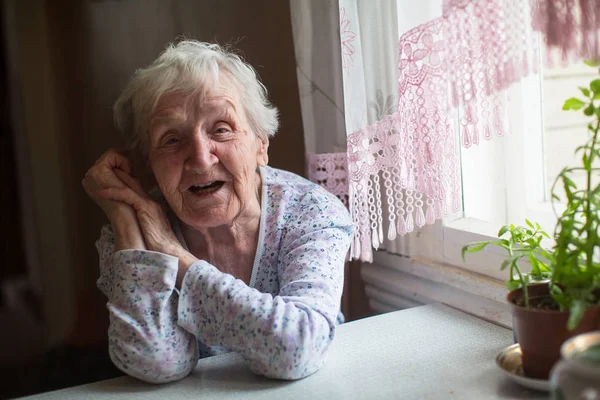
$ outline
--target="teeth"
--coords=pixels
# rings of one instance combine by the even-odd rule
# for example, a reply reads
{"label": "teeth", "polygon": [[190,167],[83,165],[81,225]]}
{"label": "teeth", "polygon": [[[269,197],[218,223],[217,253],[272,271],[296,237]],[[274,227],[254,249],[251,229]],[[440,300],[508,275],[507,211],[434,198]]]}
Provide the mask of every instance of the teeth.
{"label": "teeth", "polygon": [[216,182],[214,181],[208,183],[200,185],[193,185],[192,188],[197,189],[202,189],[210,186],[214,184]]}

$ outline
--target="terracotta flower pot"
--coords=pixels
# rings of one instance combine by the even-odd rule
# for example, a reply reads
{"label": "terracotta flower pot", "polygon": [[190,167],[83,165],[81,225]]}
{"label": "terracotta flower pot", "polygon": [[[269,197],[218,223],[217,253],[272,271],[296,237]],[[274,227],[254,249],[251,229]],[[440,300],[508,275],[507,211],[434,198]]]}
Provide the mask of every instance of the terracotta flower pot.
{"label": "terracotta flower pot", "polygon": [[[567,330],[567,323],[569,316],[569,312],[556,311],[531,308],[527,309],[516,304],[518,300],[522,298],[522,289],[517,289],[510,292],[507,296],[507,300],[511,306],[513,319],[513,329],[523,354],[522,359],[525,375],[532,378],[543,379],[548,379],[549,373],[552,367],[560,358],[560,348],[563,342],[569,338],[578,334],[600,329],[600,307],[594,306],[586,311],[581,322],[575,330],[571,331]],[[542,283],[528,286],[529,300],[531,305],[542,298],[550,296],[547,283]]]}

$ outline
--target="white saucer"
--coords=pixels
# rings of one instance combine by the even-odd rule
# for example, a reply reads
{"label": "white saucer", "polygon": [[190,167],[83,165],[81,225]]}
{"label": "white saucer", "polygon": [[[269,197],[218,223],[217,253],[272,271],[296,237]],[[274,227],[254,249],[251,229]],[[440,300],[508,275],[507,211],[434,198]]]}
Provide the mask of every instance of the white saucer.
{"label": "white saucer", "polygon": [[522,365],[522,354],[519,344],[515,344],[506,348],[499,353],[496,358],[496,363],[497,365],[505,375],[515,382],[525,387],[540,391],[549,391],[550,387],[549,380],[535,379],[524,376]]}

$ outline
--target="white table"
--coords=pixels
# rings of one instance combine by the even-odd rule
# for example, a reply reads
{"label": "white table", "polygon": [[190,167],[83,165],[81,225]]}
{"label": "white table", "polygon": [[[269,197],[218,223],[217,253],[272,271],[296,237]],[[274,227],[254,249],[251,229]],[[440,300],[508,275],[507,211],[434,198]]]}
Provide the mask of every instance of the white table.
{"label": "white table", "polygon": [[548,394],[522,388],[504,377],[494,364],[495,356],[499,351],[512,343],[512,331],[442,305],[434,304],[395,312],[348,323],[339,327],[326,364],[320,371],[302,380],[290,382],[270,380],[253,375],[245,365],[239,355],[232,353],[200,360],[192,374],[179,382],[159,386],[147,384],[128,377],[118,378],[29,397],[29,399],[92,399],[96,400],[115,399],[173,400],[178,399],[328,399],[478,399],[546,399]]}

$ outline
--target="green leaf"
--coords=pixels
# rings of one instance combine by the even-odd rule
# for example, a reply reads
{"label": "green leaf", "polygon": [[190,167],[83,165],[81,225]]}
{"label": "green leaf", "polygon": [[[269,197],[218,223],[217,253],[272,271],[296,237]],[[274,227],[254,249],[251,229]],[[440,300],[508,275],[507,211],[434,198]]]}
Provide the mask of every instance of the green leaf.
{"label": "green leaf", "polygon": [[563,181],[566,186],[573,188],[577,188],[576,184],[569,178],[565,175],[564,177],[563,175]]}
{"label": "green leaf", "polygon": [[526,224],[533,229],[535,229],[534,225],[527,219],[525,219]]}
{"label": "green leaf", "polygon": [[594,79],[590,84],[590,88],[592,91],[592,92],[596,93],[600,92],[600,79]]}
{"label": "green leaf", "polygon": [[567,326],[570,331],[576,328],[579,324],[581,320],[586,309],[586,304],[584,301],[577,299],[572,304],[571,308],[568,322]]}
{"label": "green leaf", "polygon": [[588,60],[584,61],[584,64],[591,67],[595,67],[598,66],[597,61],[598,60]]}
{"label": "green leaf", "polygon": [[542,275],[541,270],[539,265],[540,263],[532,253],[530,253],[528,258],[532,266],[532,273],[537,280],[541,280],[542,279]]}
{"label": "green leaf", "polygon": [[506,281],[505,280],[505,284],[508,289],[509,290],[511,291],[516,289],[520,287],[521,285],[520,281],[510,280]]}
{"label": "green leaf", "polygon": [[461,257],[464,263],[465,262],[466,262],[465,256],[467,251],[469,247],[469,245],[466,245],[462,247],[461,252]]}
{"label": "green leaf", "polygon": [[467,253],[474,253],[481,250],[486,247],[487,243],[482,243],[482,244],[475,246],[467,250]]}
{"label": "green leaf", "polygon": [[573,97],[566,100],[563,106],[563,110],[578,110],[582,108],[586,103],[583,101],[579,99]]}
{"label": "green leaf", "polygon": [[[586,145],[581,145],[579,146],[575,149],[575,153],[577,153],[581,151],[584,151],[588,149],[588,146]],[[600,111],[600,107],[597,111],[597,113],[599,109]]]}
{"label": "green leaf", "polygon": [[584,96],[589,97],[590,95],[590,90],[587,88],[583,87],[579,87],[580,90]]}
{"label": "green leaf", "polygon": [[553,298],[554,297],[560,297],[564,295],[563,291],[561,290],[559,286],[556,285],[552,285],[550,288],[550,292]]}
{"label": "green leaf", "polygon": [[503,225],[505,226],[502,226],[498,233],[498,237],[500,237],[504,235],[509,229],[509,226],[507,225]]}
{"label": "green leaf", "polygon": [[547,272],[549,272],[549,269],[547,265],[542,262],[541,263],[538,259],[538,266],[540,270],[542,273]]}
{"label": "green leaf", "polygon": [[521,258],[523,256],[519,255],[514,255],[504,260],[501,265],[500,269],[503,270],[507,268],[509,266],[514,263],[516,264],[517,260]]}
{"label": "green leaf", "polygon": [[594,114],[595,110],[593,104],[589,104],[587,108],[584,109],[584,113],[586,116],[590,116]]}
{"label": "green leaf", "polygon": [[587,154],[588,153],[584,153],[582,157],[582,161],[585,169],[588,170],[589,170],[591,166],[589,158]]}
{"label": "green leaf", "polygon": [[488,242],[480,243],[475,242],[477,243],[471,243],[464,246],[463,247],[461,251],[461,255],[464,263],[465,260],[465,255],[477,252],[481,250],[483,250],[483,248],[489,244]]}

